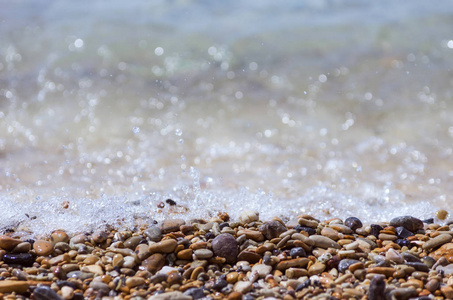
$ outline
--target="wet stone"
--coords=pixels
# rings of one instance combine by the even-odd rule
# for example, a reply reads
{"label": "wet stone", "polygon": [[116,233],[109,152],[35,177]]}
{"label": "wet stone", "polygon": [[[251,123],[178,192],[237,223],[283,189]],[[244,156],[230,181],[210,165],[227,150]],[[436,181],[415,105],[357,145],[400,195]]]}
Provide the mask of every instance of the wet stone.
{"label": "wet stone", "polygon": [[212,250],[216,256],[224,257],[228,263],[235,263],[237,259],[239,249],[238,248],[238,244],[236,240],[232,235],[227,233],[223,233],[214,238],[211,243]]}
{"label": "wet stone", "polygon": [[105,231],[101,230],[97,230],[92,234],[92,238],[94,242],[100,244],[106,241],[108,237],[108,235]]}
{"label": "wet stone", "polygon": [[246,261],[252,264],[257,263],[261,258],[261,256],[254,252],[245,250],[238,254],[238,256],[237,259],[241,261]]}
{"label": "wet stone", "polygon": [[23,242],[14,247],[14,249],[10,252],[15,253],[28,253],[31,249],[31,244],[28,242]]}
{"label": "wet stone", "polygon": [[371,224],[370,227],[370,234],[376,237],[376,238],[378,237],[381,230],[383,230],[383,227],[377,224]]}
{"label": "wet stone", "polygon": [[25,281],[1,280],[3,281],[0,281],[0,293],[8,293],[15,292],[21,294],[25,293],[28,289],[29,288],[29,284]]}
{"label": "wet stone", "polygon": [[428,272],[430,270],[428,266],[421,262],[406,262],[406,265],[409,266],[414,267],[417,271]]}
{"label": "wet stone", "polygon": [[403,239],[407,239],[409,237],[414,235],[414,233],[401,226],[397,227],[396,226],[396,231],[398,238]]}
{"label": "wet stone", "polygon": [[34,299],[39,300],[58,300],[62,299],[56,292],[49,287],[47,286],[42,285],[34,289],[33,294]]}
{"label": "wet stone", "polygon": [[354,259],[342,259],[338,264],[338,270],[343,273],[349,268],[349,266],[359,262],[361,261]]}
{"label": "wet stone", "polygon": [[350,228],[354,231],[357,229],[362,227],[363,225],[360,219],[359,219],[355,217],[349,217],[345,220],[344,224]]}
{"label": "wet stone", "polygon": [[151,241],[158,242],[160,241],[162,235],[161,230],[160,228],[156,226],[152,226],[144,231],[144,234],[147,239]]}
{"label": "wet stone", "polygon": [[284,232],[288,230],[287,229],[284,225],[277,221],[269,221],[271,222],[267,222],[259,227],[259,231],[264,235],[266,239],[270,240],[277,237]]}
{"label": "wet stone", "polygon": [[161,227],[162,233],[166,233],[178,231],[180,230],[180,226],[184,225],[185,223],[185,221],[181,219],[167,219],[162,222],[162,226]]}
{"label": "wet stone", "polygon": [[305,251],[304,248],[300,247],[295,247],[290,250],[290,254],[291,258],[304,257],[306,257],[307,256]]}
{"label": "wet stone", "polygon": [[385,289],[386,285],[383,276],[375,276],[371,281],[369,288],[368,295],[368,299],[371,300],[384,300],[386,299],[385,294]]}
{"label": "wet stone", "polygon": [[0,248],[5,250],[7,251],[11,251],[15,247],[21,243],[22,243],[22,241],[17,239],[14,239],[8,236],[3,235],[1,236],[0,237]]}
{"label": "wet stone", "polygon": [[429,240],[422,245],[423,249],[428,250],[430,250],[437,247],[447,243],[451,242],[453,238],[450,234],[440,234],[434,238]]}
{"label": "wet stone", "polygon": [[72,271],[68,273],[67,274],[67,278],[76,278],[82,280],[82,281],[86,279],[93,278],[95,274],[87,272],[79,271]]}
{"label": "wet stone", "polygon": [[402,257],[408,262],[421,262],[421,260],[419,258],[412,254],[407,252],[403,252],[402,254],[401,252]]}
{"label": "wet stone", "polygon": [[142,270],[146,270],[152,273],[154,273],[161,269],[164,266],[165,262],[165,257],[161,254],[159,253],[155,253],[148,258],[143,261],[140,268]]}
{"label": "wet stone", "polygon": [[10,254],[6,254],[3,256],[3,260],[5,263],[15,265],[13,264],[20,265],[21,265],[25,267],[31,267],[35,261],[35,256],[29,253],[12,253]]}
{"label": "wet stone", "polygon": [[330,238],[324,236],[318,235],[313,235],[308,238],[313,241],[316,247],[324,248],[325,249],[330,248],[341,249],[341,246],[336,242]]}
{"label": "wet stone", "polygon": [[255,221],[258,221],[259,217],[259,213],[256,211],[246,210],[241,213],[239,217],[239,222],[242,224],[247,224],[251,223]]}
{"label": "wet stone", "polygon": [[310,227],[303,226],[299,225],[295,226],[294,228],[297,232],[301,232],[302,231],[306,232],[310,235],[312,235],[316,234],[316,230]]}
{"label": "wet stone", "polygon": [[416,232],[424,228],[423,222],[419,219],[415,218],[411,216],[401,216],[395,218],[390,221],[390,226],[392,226],[396,228],[401,226],[405,228],[409,231],[412,232]]}
{"label": "wet stone", "polygon": [[203,291],[203,289],[199,288],[190,288],[183,292],[184,295],[192,297],[192,299],[201,299],[205,297],[205,295]]}

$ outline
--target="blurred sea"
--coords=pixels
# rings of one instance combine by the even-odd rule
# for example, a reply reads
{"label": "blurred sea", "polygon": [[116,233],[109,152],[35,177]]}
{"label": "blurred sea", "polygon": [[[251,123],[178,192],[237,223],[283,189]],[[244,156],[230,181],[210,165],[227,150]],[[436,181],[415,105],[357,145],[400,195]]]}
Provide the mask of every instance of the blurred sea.
{"label": "blurred sea", "polygon": [[[264,220],[274,216],[291,217],[305,212],[321,218],[357,216],[365,222],[389,220],[394,216],[409,214],[422,218],[434,217],[438,209],[450,211],[453,203],[453,3],[449,1],[358,1],[221,1],[4,1],[0,2],[0,220],[0,230],[14,229],[29,234],[45,234],[58,227],[74,233],[108,225],[127,225],[170,217],[186,218],[208,218],[224,211],[236,218],[242,210],[257,209]],[[177,202],[177,206],[157,207],[169,197]]]}

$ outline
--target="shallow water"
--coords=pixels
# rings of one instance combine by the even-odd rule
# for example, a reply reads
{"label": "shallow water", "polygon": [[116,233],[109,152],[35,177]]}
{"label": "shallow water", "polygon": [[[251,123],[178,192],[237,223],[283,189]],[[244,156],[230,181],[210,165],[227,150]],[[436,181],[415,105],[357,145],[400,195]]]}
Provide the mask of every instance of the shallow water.
{"label": "shallow water", "polygon": [[[36,1],[33,5],[23,2],[4,1],[0,14],[0,210],[0,228],[42,235],[58,227],[73,232],[90,230],[99,226],[157,221],[169,216],[207,218],[225,210],[235,219],[245,209],[257,209],[264,220],[277,216],[290,217],[307,212],[321,218],[357,216],[368,222],[386,220],[398,215],[409,214],[422,218],[433,217],[438,209],[450,209],[452,202],[453,76],[453,3],[442,0],[435,8],[423,1],[365,3],[361,1],[328,1],[288,2],[284,5],[269,1],[254,3],[178,1],[133,2],[111,1],[81,1],[69,4],[62,1]],[[170,198],[179,205],[159,208],[158,204]]]}

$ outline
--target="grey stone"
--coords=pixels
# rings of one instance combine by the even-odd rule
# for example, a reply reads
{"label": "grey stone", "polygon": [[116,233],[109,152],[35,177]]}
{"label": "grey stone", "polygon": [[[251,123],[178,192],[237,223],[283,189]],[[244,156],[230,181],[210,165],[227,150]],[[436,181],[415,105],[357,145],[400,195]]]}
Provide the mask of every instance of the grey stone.
{"label": "grey stone", "polygon": [[419,230],[424,228],[423,222],[421,220],[411,216],[402,216],[394,218],[390,221],[390,226],[396,227],[400,227],[401,226],[414,233],[418,231]]}

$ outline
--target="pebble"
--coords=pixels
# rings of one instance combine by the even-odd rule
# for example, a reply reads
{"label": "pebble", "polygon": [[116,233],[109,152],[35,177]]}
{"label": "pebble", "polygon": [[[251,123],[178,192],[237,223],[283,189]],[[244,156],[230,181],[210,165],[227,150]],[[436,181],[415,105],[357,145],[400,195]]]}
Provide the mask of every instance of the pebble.
{"label": "pebble", "polygon": [[144,285],[146,281],[145,280],[144,278],[133,276],[135,277],[130,277],[126,279],[126,283],[125,281],[127,287],[132,288],[142,285]]}
{"label": "pebble", "polygon": [[314,246],[326,249],[329,248],[341,249],[341,247],[338,243],[331,239],[327,237],[319,235],[312,235],[308,238],[314,242]]}
{"label": "pebble", "polygon": [[174,291],[170,292],[166,292],[161,294],[154,295],[148,298],[150,300],[191,300],[192,298],[191,296],[185,295],[182,293],[178,291]]}
{"label": "pebble", "polygon": [[33,295],[34,299],[39,300],[60,300],[61,298],[56,292],[49,287],[47,286],[42,285],[40,286],[39,286],[33,290]]}
{"label": "pebble", "polygon": [[74,296],[74,289],[71,287],[67,286],[63,286],[62,288],[61,286],[61,294],[63,299],[68,300],[73,298]]}
{"label": "pebble", "polygon": [[385,291],[386,285],[384,279],[384,277],[380,276],[374,276],[370,283],[368,295],[368,300],[384,300],[386,299],[385,295]]}
{"label": "pebble", "polygon": [[51,239],[50,239],[53,244],[59,243],[60,242],[69,243],[69,239],[70,240],[68,235],[65,231],[59,230],[55,230],[57,231],[52,232],[51,237]]}
{"label": "pebble", "polygon": [[305,251],[304,248],[300,247],[295,247],[290,250],[290,254],[291,258],[304,257],[306,257],[307,256]]}
{"label": "pebble", "polygon": [[248,281],[238,281],[234,286],[233,290],[242,294],[244,294],[252,290],[252,282]]}
{"label": "pebble", "polygon": [[391,220],[389,225],[395,227],[395,228],[401,226],[411,232],[416,232],[424,228],[423,222],[419,219],[415,218],[411,216],[401,216],[395,218]]}
{"label": "pebble", "polygon": [[207,249],[198,249],[193,252],[193,254],[196,258],[197,259],[208,259],[212,257],[213,256],[213,252],[211,250]]}
{"label": "pebble", "polygon": [[31,267],[35,261],[35,257],[33,254],[29,253],[11,253],[9,254],[4,254],[3,259],[5,263],[14,265],[15,264],[20,265],[26,267]]}
{"label": "pebble", "polygon": [[278,221],[269,221],[271,222],[267,222],[259,227],[259,230],[264,236],[267,240],[271,240],[271,239],[279,237],[280,235],[281,234],[287,231],[287,229],[283,224]]}
{"label": "pebble", "polygon": [[338,270],[343,273],[352,265],[361,261],[354,259],[343,259],[339,262],[338,266]]}
{"label": "pebble", "polygon": [[236,263],[239,250],[237,242],[235,238],[230,234],[226,233],[222,233],[216,237],[212,240],[211,245],[213,253],[217,256],[224,257],[229,264]]}
{"label": "pebble", "polygon": [[309,267],[308,272],[309,276],[317,275],[322,273],[326,268],[326,265],[320,262],[317,262],[315,263]]}
{"label": "pebble", "polygon": [[152,273],[154,273],[158,271],[164,266],[165,262],[165,258],[162,254],[158,253],[154,253],[156,254],[153,254],[142,262],[140,269],[142,270],[146,270]]}
{"label": "pebble", "polygon": [[157,253],[155,252],[162,253],[170,253],[174,251],[177,245],[178,244],[176,240],[172,239],[168,239],[157,243],[155,243],[149,246],[149,252],[152,253]]}
{"label": "pebble", "polygon": [[423,244],[422,248],[425,250],[430,250],[437,247],[447,243],[451,242],[453,238],[450,234],[440,234],[434,238],[429,240]]}
{"label": "pebble", "polygon": [[360,219],[359,219],[355,217],[349,217],[345,220],[344,224],[350,228],[354,231],[358,230],[357,229],[362,227],[363,225]]}
{"label": "pebble", "polygon": [[245,250],[241,252],[240,252],[238,256],[237,257],[238,260],[241,260],[246,261],[252,264],[259,262],[259,261],[261,258],[261,256],[254,252]]}
{"label": "pebble", "polygon": [[144,235],[147,239],[151,241],[158,242],[161,240],[162,232],[161,234],[161,229],[157,226],[151,226],[151,227],[144,231]]}
{"label": "pebble", "polygon": [[28,242],[23,242],[14,247],[14,249],[10,252],[13,253],[28,253],[31,249],[31,244]]}
{"label": "pebble", "polygon": [[205,297],[205,295],[202,288],[190,288],[183,292],[184,295],[192,297],[192,299],[201,299]]}
{"label": "pebble", "polygon": [[404,263],[404,259],[397,251],[392,248],[389,248],[386,254],[386,259],[387,259],[394,262],[398,264],[402,264]]}
{"label": "pebble", "polygon": [[269,274],[270,274],[272,270],[272,266],[267,265],[263,264],[255,264],[252,268],[252,273],[256,273],[260,276],[259,277],[263,278]]}
{"label": "pebble", "polygon": [[178,231],[180,230],[180,226],[184,225],[185,223],[185,221],[181,219],[167,219],[162,222],[161,229],[162,233],[166,233]]}
{"label": "pebble", "polygon": [[8,293],[15,292],[20,294],[24,293],[28,290],[29,286],[28,282],[26,281],[19,281],[7,280],[3,280],[1,281],[0,282],[0,293]]}
{"label": "pebble", "polygon": [[0,238],[0,248],[6,250],[6,251],[10,251],[13,249],[23,241],[20,240],[11,238],[11,237],[3,235],[1,235]]}
{"label": "pebble", "polygon": [[239,222],[242,224],[248,224],[253,222],[258,221],[259,217],[259,213],[257,211],[247,210],[241,213],[239,217]]}

